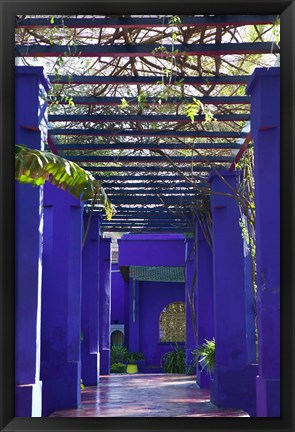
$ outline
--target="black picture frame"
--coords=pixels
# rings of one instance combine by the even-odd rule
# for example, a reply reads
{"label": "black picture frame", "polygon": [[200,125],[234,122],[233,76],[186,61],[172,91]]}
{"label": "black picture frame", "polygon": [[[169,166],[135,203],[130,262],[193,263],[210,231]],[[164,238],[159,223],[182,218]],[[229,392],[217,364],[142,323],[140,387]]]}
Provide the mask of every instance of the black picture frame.
{"label": "black picture frame", "polygon": [[[295,8],[294,1],[286,1],[262,0],[242,2],[235,0],[222,1],[174,0],[84,1],[75,0],[27,1],[0,0],[1,91],[0,92],[1,132],[0,159],[0,209],[1,214],[0,235],[0,324],[1,328],[0,371],[0,423],[1,431],[73,431],[77,430],[118,431],[206,431],[231,430],[240,431],[295,431],[294,413],[292,406],[294,395],[294,317],[294,272],[295,266],[293,217],[294,213],[294,136],[295,79],[294,75],[295,63]],[[14,411],[14,131],[14,32],[15,15],[38,14],[50,15],[79,13],[88,14],[183,14],[280,14],[281,30],[281,191],[281,281],[282,288],[281,303],[281,351],[282,355],[281,368],[281,418],[109,418],[14,418]]]}

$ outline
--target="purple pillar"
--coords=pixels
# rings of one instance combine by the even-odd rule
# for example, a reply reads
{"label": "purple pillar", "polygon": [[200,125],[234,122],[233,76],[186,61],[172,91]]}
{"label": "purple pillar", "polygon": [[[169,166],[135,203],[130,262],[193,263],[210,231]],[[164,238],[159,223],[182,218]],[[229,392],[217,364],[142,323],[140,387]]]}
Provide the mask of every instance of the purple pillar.
{"label": "purple pillar", "polygon": [[[99,288],[99,259],[100,237],[99,233],[100,221],[100,214],[93,214],[90,221],[90,226],[82,253],[82,300],[81,323],[81,347],[82,377],[83,383],[88,386],[93,386],[97,385],[99,376]],[[89,222],[90,216],[85,214],[83,219],[84,227],[84,233]]]}
{"label": "purple pillar", "polygon": [[[16,182],[15,189],[15,229],[16,295],[15,304],[16,310],[15,357],[15,378],[16,384],[15,415],[25,417],[40,417],[42,409],[42,383],[40,379],[40,331],[42,259],[43,211],[42,205],[43,195],[43,187],[36,188]],[[44,76],[42,67],[16,67],[15,83],[16,106],[15,115],[15,134],[16,144],[23,144],[32,149],[43,149],[47,131],[47,104],[41,96],[47,94],[49,86]]]}
{"label": "purple pillar", "polygon": [[129,307],[129,322],[128,343],[128,347],[129,351],[134,352],[139,352],[139,321],[140,323],[139,316],[139,286],[140,282],[130,277],[129,284],[129,293],[128,297]]}
{"label": "purple pillar", "polygon": [[273,68],[267,69],[259,68],[255,70],[247,89],[247,93],[251,95],[251,135],[254,142],[255,172],[256,238],[257,262],[257,309],[259,373],[257,380],[257,415],[263,417],[275,417],[280,416],[280,72],[279,68]]}
{"label": "purple pillar", "polygon": [[187,368],[193,365],[194,358],[192,352],[196,347],[197,344],[196,335],[197,330],[196,325],[196,286],[197,274],[196,251],[196,246],[194,238],[187,238],[185,242],[186,243],[185,254],[185,275],[186,279],[185,288],[185,295],[186,317],[186,362]]}
{"label": "purple pillar", "polygon": [[100,241],[99,274],[99,290],[100,294],[99,301],[99,339],[100,361],[100,375],[106,375],[110,373],[110,335],[111,313],[111,239],[107,238],[101,238]]}
{"label": "purple pillar", "polygon": [[41,376],[43,383],[43,415],[47,417],[52,411],[70,408],[79,407],[80,399],[81,364],[80,357],[81,306],[82,258],[82,207],[80,199],[76,199],[65,191],[47,183],[44,188],[44,239],[43,262],[42,297],[42,317]]}
{"label": "purple pillar", "polygon": [[[196,312],[197,324],[197,341],[198,345],[204,344],[205,340],[211,340],[214,336],[213,304],[213,286],[212,251],[206,239],[199,223],[197,223],[196,238],[197,236],[197,308]],[[210,388],[210,377],[206,370],[202,371],[199,363],[197,366],[197,382],[201,388]]]}
{"label": "purple pillar", "polygon": [[[246,335],[244,267],[243,243],[239,221],[240,213],[235,199],[222,194],[235,194],[215,172],[210,178],[212,194],[211,199],[211,207],[213,223],[213,276],[214,298],[214,330],[216,345],[214,379],[211,396],[212,402],[219,406],[235,407],[243,409],[251,415],[255,415],[256,409],[256,398],[255,381],[256,367],[247,364],[247,346]],[[236,173],[225,172],[219,172],[228,184],[235,190],[237,181]]]}
{"label": "purple pillar", "polygon": [[245,315],[246,323],[246,330],[247,352],[247,363],[256,363],[256,347],[255,324],[255,316],[254,299],[253,280],[252,263],[249,246],[244,240],[243,242],[244,258],[245,298],[246,316]]}

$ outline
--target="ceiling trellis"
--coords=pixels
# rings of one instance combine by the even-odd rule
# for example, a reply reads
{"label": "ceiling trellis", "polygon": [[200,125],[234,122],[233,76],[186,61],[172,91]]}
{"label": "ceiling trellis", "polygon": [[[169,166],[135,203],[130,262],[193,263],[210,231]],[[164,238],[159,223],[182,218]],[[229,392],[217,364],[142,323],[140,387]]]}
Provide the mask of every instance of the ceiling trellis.
{"label": "ceiling trellis", "polygon": [[[276,16],[230,16],[84,16],[68,16],[58,17],[30,16],[16,17],[16,48],[17,64],[42,65],[49,76],[54,90],[49,112],[49,145],[61,155],[75,161],[99,178],[118,212],[111,222],[103,221],[104,229],[116,231],[190,231],[191,207],[200,205],[208,194],[207,176],[212,167],[229,169],[241,147],[249,138],[245,125],[249,119],[250,101],[245,94],[245,85],[256,66],[273,66],[279,51],[276,41]],[[193,116],[189,117],[189,107],[194,109]]]}

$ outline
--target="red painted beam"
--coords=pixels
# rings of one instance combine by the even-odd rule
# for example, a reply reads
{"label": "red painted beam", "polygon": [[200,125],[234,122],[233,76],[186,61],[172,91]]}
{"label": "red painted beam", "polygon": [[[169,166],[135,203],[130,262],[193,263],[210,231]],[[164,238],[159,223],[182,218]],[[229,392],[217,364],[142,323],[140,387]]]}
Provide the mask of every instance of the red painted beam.
{"label": "red painted beam", "polygon": [[55,146],[51,137],[49,133],[48,132],[47,138],[47,142],[49,147],[53,154],[54,154],[58,155],[58,151]]}
{"label": "red painted beam", "polygon": [[229,169],[229,171],[233,171],[235,169],[236,165],[239,161],[241,158],[243,154],[247,148],[248,145],[251,140],[251,136],[250,133],[246,136],[245,140],[236,156]]}

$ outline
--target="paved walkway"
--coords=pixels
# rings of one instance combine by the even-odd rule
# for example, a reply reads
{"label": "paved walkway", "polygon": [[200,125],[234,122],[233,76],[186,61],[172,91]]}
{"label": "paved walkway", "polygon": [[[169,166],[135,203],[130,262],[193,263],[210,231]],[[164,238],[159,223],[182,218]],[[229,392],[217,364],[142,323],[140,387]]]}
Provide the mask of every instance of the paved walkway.
{"label": "paved walkway", "polygon": [[100,382],[98,387],[86,387],[82,392],[82,401],[79,409],[72,409],[61,411],[57,411],[49,417],[249,417],[249,415],[242,410],[218,408],[210,402],[209,390],[205,389],[199,389],[196,384],[194,376],[162,374],[138,374],[134,375],[122,374],[117,374],[113,375],[100,377]]}

